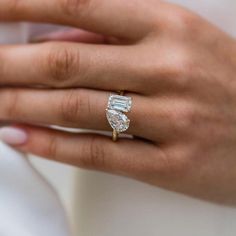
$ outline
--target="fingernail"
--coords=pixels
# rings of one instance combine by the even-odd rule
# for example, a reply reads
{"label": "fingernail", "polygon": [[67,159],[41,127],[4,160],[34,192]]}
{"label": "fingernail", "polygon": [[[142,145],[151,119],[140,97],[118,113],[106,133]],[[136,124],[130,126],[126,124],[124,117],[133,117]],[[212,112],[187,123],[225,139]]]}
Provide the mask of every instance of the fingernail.
{"label": "fingernail", "polygon": [[12,127],[4,127],[0,129],[0,140],[10,145],[21,145],[25,143],[27,141],[28,137],[27,133],[23,129]]}

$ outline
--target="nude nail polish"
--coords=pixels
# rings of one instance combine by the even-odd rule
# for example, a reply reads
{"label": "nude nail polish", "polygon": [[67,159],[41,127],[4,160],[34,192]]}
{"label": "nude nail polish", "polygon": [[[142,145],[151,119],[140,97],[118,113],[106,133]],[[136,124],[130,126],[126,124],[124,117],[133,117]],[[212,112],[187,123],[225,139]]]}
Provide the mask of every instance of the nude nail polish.
{"label": "nude nail polish", "polygon": [[27,141],[28,137],[27,133],[23,129],[12,127],[2,127],[4,128],[0,128],[0,140],[5,143],[11,145],[22,145]]}

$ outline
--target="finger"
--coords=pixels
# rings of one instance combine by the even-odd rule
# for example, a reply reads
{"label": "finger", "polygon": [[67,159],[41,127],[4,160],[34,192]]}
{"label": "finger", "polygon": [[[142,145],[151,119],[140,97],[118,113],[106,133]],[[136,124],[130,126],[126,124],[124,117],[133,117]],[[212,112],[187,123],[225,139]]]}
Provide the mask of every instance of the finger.
{"label": "finger", "polygon": [[[89,90],[79,90],[75,89],[71,90],[62,90],[58,91],[44,90],[24,90],[15,89],[11,90],[0,90],[0,97],[1,102],[0,113],[0,119],[3,120],[22,122],[27,123],[25,122],[50,125],[57,125],[76,128],[92,129],[110,131],[112,130],[106,119],[106,111],[108,100],[110,94],[106,92]],[[140,136],[140,128],[135,125],[134,121],[129,130],[128,131]],[[133,99],[135,99],[137,104],[143,103],[141,97],[137,95],[132,95]],[[135,105],[129,115],[130,119],[137,115]]]}
{"label": "finger", "polygon": [[150,22],[155,22],[150,19],[150,13],[148,18],[145,12],[153,13],[153,7],[141,0],[136,1],[116,0],[111,1],[109,0],[53,0],[50,1],[46,0],[37,1],[39,0],[24,0],[20,1],[14,0],[2,0],[0,3],[0,19],[1,21],[5,20],[47,22],[61,24],[67,24],[87,30],[109,35],[121,37],[139,37],[148,31],[148,27],[150,30]]}
{"label": "finger", "polygon": [[127,47],[96,45],[79,44],[71,43],[46,43],[26,46],[6,46],[0,50],[0,57],[3,58],[0,67],[0,72],[1,76],[0,83],[2,85],[45,86],[50,87],[73,87],[92,88],[106,90],[126,90],[134,92],[138,92],[144,89],[138,80],[137,73],[138,69],[129,56],[134,50],[131,46]]}
{"label": "finger", "polygon": [[91,32],[78,29],[72,29],[74,30],[69,30],[57,31],[46,34],[40,35],[31,39],[30,42],[33,43],[39,43],[53,41],[60,41],[75,42],[86,43],[101,44],[106,43],[106,37],[102,35],[96,34]]}
{"label": "finger", "polygon": [[152,144],[137,140],[125,139],[121,139],[117,142],[112,142],[110,138],[105,136],[90,134],[73,134],[49,129],[24,126],[18,127],[1,129],[0,134],[0,138],[4,141],[16,147],[21,151],[34,154],[38,156],[84,168],[108,171],[108,172],[133,175],[134,176],[138,173],[153,169],[155,162],[156,168],[162,167],[164,158],[162,152]]}
{"label": "finger", "polygon": [[[0,120],[7,121],[48,125],[57,125],[66,127],[110,131],[112,130],[106,118],[106,111],[108,100],[110,93],[101,91],[80,89],[62,90],[42,90],[20,89],[0,89]],[[145,97],[131,93],[127,93],[124,95],[132,97],[132,110],[126,114],[130,121],[130,126],[126,133],[152,140],[157,140],[160,142],[170,141],[172,137],[175,138],[176,132],[169,117],[168,110],[161,102],[159,106],[153,104],[152,98]],[[152,120],[156,120],[157,118],[158,122],[152,122]]]}

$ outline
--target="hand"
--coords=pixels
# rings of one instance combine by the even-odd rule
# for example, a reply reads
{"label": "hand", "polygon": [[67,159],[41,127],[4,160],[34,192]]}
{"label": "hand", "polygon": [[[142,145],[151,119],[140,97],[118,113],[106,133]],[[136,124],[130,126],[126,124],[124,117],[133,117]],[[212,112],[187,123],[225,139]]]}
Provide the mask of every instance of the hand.
{"label": "hand", "polygon": [[[22,151],[36,154],[54,160],[85,168],[94,169],[127,176],[158,186],[208,200],[229,203],[236,203],[236,80],[236,45],[235,40],[193,13],[175,5],[152,0],[143,1],[139,0],[92,0],[82,1],[54,0],[50,1],[44,0],[19,1],[5,0],[0,3],[0,20],[18,20],[41,21],[71,25],[103,36],[110,45],[68,42],[53,42],[41,44],[21,46],[5,46],[0,49],[1,64],[0,71],[2,85],[16,85],[29,88],[1,88],[0,93],[0,119],[15,122],[51,125],[97,130],[110,131],[105,115],[108,97],[111,91],[125,90],[127,95],[133,98],[133,107],[130,113],[131,125],[128,133],[134,135],[133,139],[121,138],[115,143],[108,137],[89,133],[85,134],[75,134],[27,125],[16,128],[3,128],[0,133],[2,139]],[[36,88],[36,85],[47,89]]]}

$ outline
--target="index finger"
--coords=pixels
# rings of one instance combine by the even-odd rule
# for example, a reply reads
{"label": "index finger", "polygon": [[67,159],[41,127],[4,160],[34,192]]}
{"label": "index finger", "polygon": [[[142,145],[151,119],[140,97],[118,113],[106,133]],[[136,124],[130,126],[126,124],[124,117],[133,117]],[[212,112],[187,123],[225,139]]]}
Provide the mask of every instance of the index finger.
{"label": "index finger", "polygon": [[140,0],[63,0],[6,0],[0,0],[0,21],[24,21],[43,22],[52,23],[75,26],[83,29],[95,32],[118,37],[126,37],[130,38],[139,37],[149,30],[152,21],[149,20],[150,16],[147,17],[147,7],[150,8],[150,12],[153,12],[151,4],[148,4]]}

